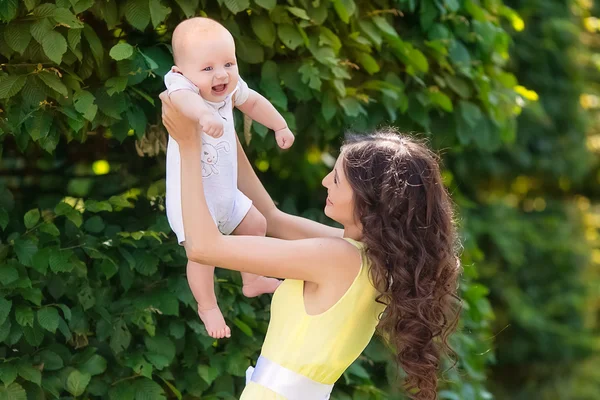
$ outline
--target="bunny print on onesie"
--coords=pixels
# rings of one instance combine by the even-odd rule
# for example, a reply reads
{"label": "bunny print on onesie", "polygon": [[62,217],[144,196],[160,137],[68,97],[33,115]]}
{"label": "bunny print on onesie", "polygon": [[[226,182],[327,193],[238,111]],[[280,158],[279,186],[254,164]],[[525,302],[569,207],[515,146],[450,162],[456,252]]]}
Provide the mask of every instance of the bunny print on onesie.
{"label": "bunny print on onesie", "polygon": [[202,157],[201,161],[202,163],[202,174],[204,178],[211,176],[213,174],[219,174],[219,170],[217,166],[219,158],[219,150],[229,154],[230,147],[229,142],[223,141],[214,146],[208,143],[203,142]]}

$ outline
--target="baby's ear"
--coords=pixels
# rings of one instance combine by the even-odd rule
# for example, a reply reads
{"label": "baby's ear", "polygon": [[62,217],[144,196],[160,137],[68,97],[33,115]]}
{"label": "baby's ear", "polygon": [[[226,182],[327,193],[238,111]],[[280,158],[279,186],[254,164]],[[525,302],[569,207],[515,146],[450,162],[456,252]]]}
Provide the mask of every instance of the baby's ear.
{"label": "baby's ear", "polygon": [[181,75],[181,69],[180,71],[179,67],[175,66],[173,66],[171,70],[173,71],[171,72],[180,73]]}

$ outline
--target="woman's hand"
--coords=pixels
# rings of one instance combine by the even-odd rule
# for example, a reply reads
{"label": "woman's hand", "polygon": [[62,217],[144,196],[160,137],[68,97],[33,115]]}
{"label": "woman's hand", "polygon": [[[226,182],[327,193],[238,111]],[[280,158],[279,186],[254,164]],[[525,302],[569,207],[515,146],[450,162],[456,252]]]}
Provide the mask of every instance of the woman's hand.
{"label": "woman's hand", "polygon": [[183,147],[196,144],[199,142],[200,138],[199,123],[186,117],[174,107],[166,91],[164,91],[159,96],[162,103],[162,121],[170,136],[177,141],[180,147]]}

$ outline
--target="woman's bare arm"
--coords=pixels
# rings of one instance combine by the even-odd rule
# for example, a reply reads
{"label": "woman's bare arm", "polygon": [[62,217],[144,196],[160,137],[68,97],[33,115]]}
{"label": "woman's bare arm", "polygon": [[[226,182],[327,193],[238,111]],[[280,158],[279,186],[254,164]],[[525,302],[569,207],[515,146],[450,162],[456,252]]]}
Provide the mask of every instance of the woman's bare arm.
{"label": "woman's bare arm", "polygon": [[256,208],[264,215],[267,220],[267,235],[273,237],[284,239],[299,239],[323,237],[337,237],[339,238],[343,236],[343,230],[325,225],[309,219],[296,216],[285,213],[278,209],[270,196],[258,178],[252,167],[238,138],[237,142],[238,150],[238,187],[246,196],[252,200]]}

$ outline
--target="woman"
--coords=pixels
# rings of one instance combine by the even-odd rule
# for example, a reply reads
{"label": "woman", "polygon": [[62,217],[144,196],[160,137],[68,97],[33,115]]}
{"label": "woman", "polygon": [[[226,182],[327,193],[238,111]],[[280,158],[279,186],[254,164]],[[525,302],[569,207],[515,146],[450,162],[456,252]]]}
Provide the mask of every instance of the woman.
{"label": "woman", "polygon": [[207,209],[203,191],[200,158],[202,144],[195,123],[185,119],[172,108],[163,93],[163,123],[181,148],[182,200],[187,257],[198,263],[285,279],[273,297],[270,324],[256,369],[250,375],[241,400],[320,400],[328,398],[334,383],[366,347],[377,327],[394,348],[397,360],[406,373],[405,386],[413,400],[436,399],[437,377],[441,351],[448,350],[447,338],[456,326],[459,310],[456,292],[460,269],[454,250],[456,240],[450,198],[443,185],[435,156],[425,146],[391,131],[356,138],[345,144],[332,172],[324,178],[323,185],[329,190],[324,214],[343,225],[343,231],[279,212],[253,172],[243,151],[239,152],[239,186],[266,218],[270,237],[224,236],[217,229]]}

